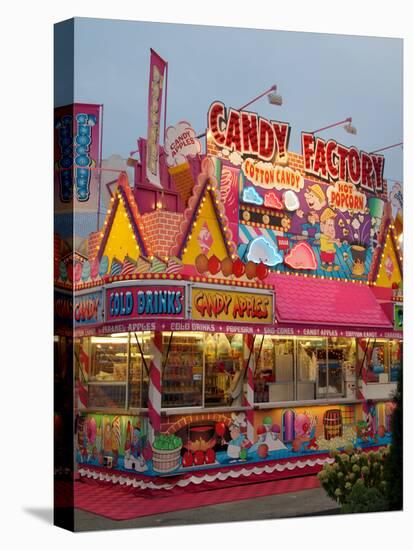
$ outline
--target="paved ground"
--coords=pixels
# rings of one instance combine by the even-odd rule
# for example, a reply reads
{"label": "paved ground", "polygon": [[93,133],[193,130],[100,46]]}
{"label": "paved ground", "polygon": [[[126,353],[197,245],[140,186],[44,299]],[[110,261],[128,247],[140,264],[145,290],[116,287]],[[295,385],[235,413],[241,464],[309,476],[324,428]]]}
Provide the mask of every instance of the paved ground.
{"label": "paved ground", "polygon": [[254,520],[309,516],[314,515],[325,515],[338,513],[337,504],[328,497],[323,489],[316,488],[298,492],[275,495],[240,501],[154,515],[131,520],[115,521],[81,510],[75,510],[76,531],[82,531],[128,528],[137,528],[181,525]]}

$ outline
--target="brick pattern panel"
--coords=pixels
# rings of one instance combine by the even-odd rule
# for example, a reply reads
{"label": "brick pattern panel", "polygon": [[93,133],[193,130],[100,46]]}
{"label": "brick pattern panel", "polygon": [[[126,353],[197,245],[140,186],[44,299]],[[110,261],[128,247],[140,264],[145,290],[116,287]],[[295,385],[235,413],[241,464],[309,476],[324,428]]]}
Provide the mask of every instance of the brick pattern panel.
{"label": "brick pattern panel", "polygon": [[176,432],[182,428],[190,424],[195,422],[212,421],[217,422],[221,422],[228,426],[231,424],[231,420],[230,416],[224,415],[220,413],[202,413],[200,414],[189,414],[185,416],[171,416],[162,419],[161,424],[161,433],[172,434]]}
{"label": "brick pattern panel", "polygon": [[175,244],[176,237],[179,226],[182,220],[182,214],[180,213],[170,212],[162,210],[155,210],[155,211],[147,213],[142,216],[142,220],[144,227],[145,235],[148,241],[151,250],[153,254],[162,258],[169,256],[171,247]]}
{"label": "brick pattern panel", "polygon": [[88,242],[88,257],[89,261],[92,261],[96,256],[98,251],[98,247],[100,240],[100,232],[94,232],[89,235]]}

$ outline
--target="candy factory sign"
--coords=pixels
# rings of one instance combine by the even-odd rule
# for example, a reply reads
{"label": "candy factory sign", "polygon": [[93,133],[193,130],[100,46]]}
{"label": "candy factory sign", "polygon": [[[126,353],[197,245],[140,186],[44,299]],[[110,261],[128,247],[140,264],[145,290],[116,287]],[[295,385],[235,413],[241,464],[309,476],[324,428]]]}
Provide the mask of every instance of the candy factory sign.
{"label": "candy factory sign", "polygon": [[290,131],[290,124],[281,122],[270,121],[251,112],[232,109],[227,110],[222,102],[216,101],[210,106],[208,114],[208,131],[207,135],[219,149],[225,149],[236,152],[242,155],[247,155],[265,161],[272,161],[276,156],[279,161],[286,161]]}
{"label": "candy factory sign", "polygon": [[383,192],[383,181],[384,159],[382,155],[368,153],[359,150],[355,147],[346,147],[338,143],[334,140],[325,141],[311,133],[302,132],[302,152],[304,159],[304,169],[306,173],[316,176],[328,182],[332,182],[343,181],[358,186],[369,192]]}
{"label": "candy factory sign", "polygon": [[191,300],[192,308],[192,319],[203,320],[225,321],[247,323],[273,323],[273,298],[272,294],[249,293],[230,291],[219,291],[212,289],[194,287],[192,290],[192,296]]}
{"label": "candy factory sign", "polygon": [[106,290],[106,320],[109,321],[131,319],[141,319],[153,317],[160,318],[184,318],[184,303],[185,291],[183,287],[169,287],[120,287]]}

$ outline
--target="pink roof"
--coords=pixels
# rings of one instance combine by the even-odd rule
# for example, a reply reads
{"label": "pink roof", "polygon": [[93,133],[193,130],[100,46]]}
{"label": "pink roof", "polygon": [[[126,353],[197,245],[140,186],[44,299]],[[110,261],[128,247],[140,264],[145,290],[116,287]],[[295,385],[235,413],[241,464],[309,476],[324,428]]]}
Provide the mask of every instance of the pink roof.
{"label": "pink roof", "polygon": [[334,281],[324,279],[306,278],[299,276],[275,275],[271,278],[275,288],[275,299],[277,320],[281,323],[294,323],[318,325],[326,325],[358,327],[382,327],[389,328],[393,325],[384,312],[370,287],[364,284]]}

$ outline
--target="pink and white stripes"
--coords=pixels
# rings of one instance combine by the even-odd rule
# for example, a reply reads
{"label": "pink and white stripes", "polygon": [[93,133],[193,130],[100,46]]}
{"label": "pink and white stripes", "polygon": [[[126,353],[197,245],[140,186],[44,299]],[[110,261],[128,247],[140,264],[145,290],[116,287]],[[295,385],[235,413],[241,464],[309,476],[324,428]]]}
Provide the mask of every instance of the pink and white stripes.
{"label": "pink and white stripes", "polygon": [[358,396],[362,401],[362,407],[364,419],[365,421],[367,419],[369,412],[369,407],[367,401],[367,381],[368,365],[369,355],[368,342],[359,339],[357,344],[358,348],[358,359],[359,363],[358,374]]}
{"label": "pink and white stripes", "polygon": [[254,382],[253,378],[255,367],[254,342],[254,335],[250,334],[244,334],[244,363],[247,374],[247,390],[245,398],[245,405],[247,408],[246,414],[247,424],[247,438],[252,442],[254,439],[254,411],[253,407],[254,403]]}
{"label": "pink and white stripes", "polygon": [[149,373],[148,409],[149,421],[149,441],[152,443],[156,434],[160,432],[161,416],[161,379],[162,357],[163,343],[162,336],[162,332],[155,331],[151,344],[151,351],[152,359],[150,364]]}

